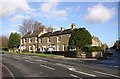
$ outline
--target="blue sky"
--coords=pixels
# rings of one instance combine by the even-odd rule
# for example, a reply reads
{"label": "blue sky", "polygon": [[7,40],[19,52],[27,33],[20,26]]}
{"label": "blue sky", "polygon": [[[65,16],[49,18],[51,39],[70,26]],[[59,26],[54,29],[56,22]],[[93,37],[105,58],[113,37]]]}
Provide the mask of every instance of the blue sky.
{"label": "blue sky", "polygon": [[77,27],[77,28],[84,27],[93,35],[99,38],[102,42],[107,44],[111,47],[114,43],[117,38],[118,40],[118,3],[116,2],[59,2],[61,1],[55,2],[28,2],[24,0],[16,0],[16,2],[4,2],[4,0],[3,0],[2,5],[2,13],[0,13],[0,18],[2,18],[2,25],[1,23],[2,29],[2,35],[4,35],[9,36],[11,32],[18,32],[18,28],[24,18],[30,18],[34,20],[42,22],[42,24],[46,25],[48,27],[50,26],[55,28],[58,30],[62,27],[66,28],[66,29],[70,28],[72,23],[75,23]]}

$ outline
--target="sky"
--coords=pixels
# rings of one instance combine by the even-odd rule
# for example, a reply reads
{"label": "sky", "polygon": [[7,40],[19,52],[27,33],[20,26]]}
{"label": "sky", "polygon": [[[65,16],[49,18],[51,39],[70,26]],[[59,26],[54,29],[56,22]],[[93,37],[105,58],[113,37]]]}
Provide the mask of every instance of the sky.
{"label": "sky", "polygon": [[46,0],[45,2],[40,0],[41,1],[35,1],[17,0],[14,1],[10,0],[9,2],[5,0],[0,0],[0,22],[0,30],[2,30],[0,34],[1,35],[9,36],[11,32],[18,32],[19,27],[24,19],[29,18],[40,22],[46,26],[47,27],[51,26],[52,27],[57,28],[55,29],[60,30],[61,27],[63,27],[66,29],[71,28],[71,24],[74,23],[76,24],[77,28],[81,28],[84,27],[91,33],[92,37],[93,35],[99,38],[102,42],[107,44],[111,47],[118,38],[118,2],[113,2],[115,1],[109,2],[110,1],[106,2],[93,2],[87,2],[75,1],[77,2],[71,1],[72,2],[56,0],[56,2]]}

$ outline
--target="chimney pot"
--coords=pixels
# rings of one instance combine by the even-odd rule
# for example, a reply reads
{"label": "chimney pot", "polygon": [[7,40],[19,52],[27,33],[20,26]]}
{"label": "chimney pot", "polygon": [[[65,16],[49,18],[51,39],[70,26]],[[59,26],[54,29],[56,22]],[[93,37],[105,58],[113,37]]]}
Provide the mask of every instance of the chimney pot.
{"label": "chimney pot", "polygon": [[62,31],[66,30],[62,27],[61,26],[61,31]]}
{"label": "chimney pot", "polygon": [[71,29],[75,29],[76,28],[76,24],[74,23],[72,23],[71,28]]}

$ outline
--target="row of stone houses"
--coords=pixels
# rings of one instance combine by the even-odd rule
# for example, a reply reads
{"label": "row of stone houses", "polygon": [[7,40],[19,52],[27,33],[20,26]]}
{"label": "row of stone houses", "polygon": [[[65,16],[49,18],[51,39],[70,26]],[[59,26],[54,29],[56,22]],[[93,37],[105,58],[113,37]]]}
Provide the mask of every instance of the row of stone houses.
{"label": "row of stone houses", "polygon": [[[43,31],[39,31],[38,29],[33,31],[27,32],[21,39],[21,45],[20,47],[22,51],[25,50],[29,51],[29,52],[44,51],[63,51],[67,50],[69,39],[71,35],[71,33],[76,27],[76,25],[74,23],[72,24],[70,29],[65,29],[62,27],[61,26],[61,30],[55,31],[54,27],[51,31],[52,32],[46,32],[46,31],[44,28]],[[102,43],[101,42],[98,38],[94,36],[92,40],[92,46],[101,46]]]}

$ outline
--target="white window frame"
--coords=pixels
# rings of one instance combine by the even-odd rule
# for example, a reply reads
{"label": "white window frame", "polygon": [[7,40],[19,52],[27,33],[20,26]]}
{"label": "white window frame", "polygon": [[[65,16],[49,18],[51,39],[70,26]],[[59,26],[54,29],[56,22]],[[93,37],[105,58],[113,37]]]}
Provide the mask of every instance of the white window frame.
{"label": "white window frame", "polygon": [[23,43],[23,39],[21,39],[21,46]]}
{"label": "white window frame", "polygon": [[40,37],[39,39],[39,43],[42,43],[42,39]]}
{"label": "white window frame", "polygon": [[32,38],[29,38],[29,43],[31,43]]}
{"label": "white window frame", "polygon": [[35,43],[37,43],[37,37],[35,37]]}
{"label": "white window frame", "polygon": [[60,36],[57,36],[57,43],[60,42],[60,38],[61,40]]}
{"label": "white window frame", "polygon": [[58,44],[57,46],[57,51],[61,50],[60,49],[60,46]]}
{"label": "white window frame", "polygon": [[65,44],[63,44],[62,47],[63,51],[65,51]]}
{"label": "white window frame", "polygon": [[50,43],[50,37],[47,38],[47,43]]}

